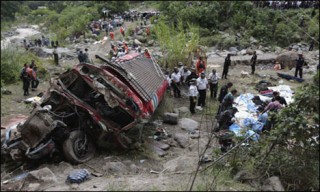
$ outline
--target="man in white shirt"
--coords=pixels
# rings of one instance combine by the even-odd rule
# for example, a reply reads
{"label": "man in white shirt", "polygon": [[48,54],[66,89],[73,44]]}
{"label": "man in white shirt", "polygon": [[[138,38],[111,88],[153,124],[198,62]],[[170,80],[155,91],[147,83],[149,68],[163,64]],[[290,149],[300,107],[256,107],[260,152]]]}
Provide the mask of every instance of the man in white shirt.
{"label": "man in white shirt", "polygon": [[183,83],[184,70],[184,66],[182,62],[179,62],[178,64],[178,68],[180,75],[180,82]]}
{"label": "man in white shirt", "polygon": [[208,87],[208,81],[206,77],[205,78],[205,74],[203,71],[200,76],[197,80],[197,87],[199,92],[198,105],[198,106],[205,107],[206,91]]}
{"label": "man in white shirt", "polygon": [[183,71],[182,82],[184,85],[187,85],[186,82],[187,77],[190,75],[191,75],[191,71],[186,68],[188,67],[184,66],[183,69],[184,73]]}
{"label": "man in white shirt", "polygon": [[199,92],[198,92],[196,84],[196,79],[192,79],[190,82],[189,93],[190,106],[189,108],[191,113],[193,114],[195,113],[195,109],[197,97]]}
{"label": "man in white shirt", "polygon": [[216,99],[218,87],[218,80],[220,79],[215,69],[212,69],[212,71],[209,75],[208,79],[210,87],[210,97]]}
{"label": "man in white shirt", "polygon": [[175,66],[174,71],[171,75],[171,85],[173,89],[174,95],[174,97],[179,98],[181,97],[179,86],[180,85],[180,81],[181,77],[179,71],[177,67],[176,68]]}

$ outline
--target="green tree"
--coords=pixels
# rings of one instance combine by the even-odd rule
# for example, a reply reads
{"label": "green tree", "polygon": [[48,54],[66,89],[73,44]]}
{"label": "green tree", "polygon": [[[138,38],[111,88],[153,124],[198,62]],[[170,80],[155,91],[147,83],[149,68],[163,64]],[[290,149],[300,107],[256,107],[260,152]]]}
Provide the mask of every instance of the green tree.
{"label": "green tree", "polygon": [[1,1],[1,20],[9,20],[11,21],[15,19],[15,14],[18,10],[19,12],[19,7],[21,3],[22,2],[16,1]]}

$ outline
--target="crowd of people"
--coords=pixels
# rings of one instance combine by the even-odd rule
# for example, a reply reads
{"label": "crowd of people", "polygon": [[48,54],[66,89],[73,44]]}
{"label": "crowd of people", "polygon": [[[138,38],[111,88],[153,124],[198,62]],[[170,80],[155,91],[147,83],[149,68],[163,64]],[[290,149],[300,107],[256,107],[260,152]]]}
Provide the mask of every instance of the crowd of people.
{"label": "crowd of people", "polygon": [[319,9],[319,2],[318,0],[304,1],[299,1],[295,0],[289,1],[270,1],[260,0],[258,1],[252,1],[255,6],[256,7],[265,8],[265,7],[269,8],[278,9],[291,9],[308,8],[315,8]]}
{"label": "crowd of people", "polygon": [[[219,94],[218,93],[219,82],[222,78],[227,80],[229,68],[231,64],[231,54],[228,54],[225,59],[222,72],[222,77],[220,77],[215,68],[207,75],[206,74],[207,65],[205,60],[200,55],[195,65],[190,69],[180,61],[174,68],[172,74],[167,70],[165,73],[167,80],[169,83],[169,88],[174,98],[181,98],[181,89],[184,89],[188,91],[189,103],[189,109],[191,114],[195,114],[197,106],[200,110],[206,107],[207,92],[209,92],[211,100],[219,102],[219,106],[216,117],[218,120],[218,127],[214,130],[219,131],[224,131],[228,130],[230,125],[231,125],[236,121],[235,114],[238,110],[234,105],[235,97],[239,94],[237,89],[232,88],[234,83],[228,82],[221,86]],[[275,119],[272,115],[277,111],[288,105],[284,97],[281,97],[279,92],[274,91],[272,100],[261,108],[259,108],[258,119],[264,126],[261,132],[266,132],[270,130],[274,124]],[[298,74],[302,79],[302,69],[305,64],[302,52],[297,54],[300,56],[296,60],[296,65],[295,78]],[[232,139],[221,139],[220,142],[222,152],[226,152],[232,143]],[[250,60],[252,76],[255,72],[255,67],[257,63],[257,55],[255,50]],[[276,70],[281,70],[281,64],[276,60],[274,68]],[[267,116],[271,116],[269,120]]]}
{"label": "crowd of people", "polygon": [[44,36],[43,34],[41,37],[42,38],[36,38],[32,40],[27,41],[26,38],[25,40],[24,38],[22,43],[24,48],[27,50],[31,47],[49,47],[54,48],[52,47],[57,46],[58,48],[59,44],[58,41],[55,41],[51,40],[51,43],[49,38]]}

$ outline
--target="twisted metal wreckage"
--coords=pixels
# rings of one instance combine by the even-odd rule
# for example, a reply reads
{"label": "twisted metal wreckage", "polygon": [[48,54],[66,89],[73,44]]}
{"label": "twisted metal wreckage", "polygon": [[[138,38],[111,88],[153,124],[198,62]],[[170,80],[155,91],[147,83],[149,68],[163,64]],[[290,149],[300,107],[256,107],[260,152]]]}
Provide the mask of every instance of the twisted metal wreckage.
{"label": "twisted metal wreckage", "polygon": [[96,146],[100,146],[103,142],[108,141],[112,143],[117,143],[126,148],[130,146],[130,140],[125,134],[138,123],[149,118],[153,113],[162,99],[168,84],[164,75],[159,65],[152,59],[145,58],[142,54],[136,53],[132,53],[119,58],[115,62],[111,62],[103,57],[96,55],[105,64],[91,64],[85,63],[76,65],[73,69],[67,71],[56,78],[51,79],[50,83],[50,87],[40,103],[32,111],[30,117],[20,116],[13,121],[9,128],[2,124],[1,129],[6,128],[6,133],[5,138],[2,142],[1,153],[6,155],[17,161],[22,161],[28,159],[39,159],[46,156],[55,157],[53,156],[65,157],[69,162],[76,163],[83,163],[94,157]]}

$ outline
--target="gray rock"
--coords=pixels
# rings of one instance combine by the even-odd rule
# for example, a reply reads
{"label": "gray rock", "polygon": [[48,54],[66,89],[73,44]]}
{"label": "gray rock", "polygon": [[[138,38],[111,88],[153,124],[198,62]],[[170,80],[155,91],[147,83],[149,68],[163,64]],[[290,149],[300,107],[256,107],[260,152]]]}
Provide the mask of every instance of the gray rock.
{"label": "gray rock", "polygon": [[298,53],[295,51],[288,51],[286,52],[285,52],[281,54],[276,57],[276,61],[279,61],[284,69],[288,68],[289,70],[295,67],[296,63],[296,59],[298,58]]}
{"label": "gray rock", "polygon": [[264,52],[260,50],[256,50],[256,54],[259,55],[265,54],[264,53]]}
{"label": "gray rock", "polygon": [[252,174],[249,172],[245,170],[242,170],[240,171],[232,178],[236,181],[241,182],[245,182],[249,180],[252,180],[254,178],[253,174]]}
{"label": "gray rock", "polygon": [[149,46],[153,46],[154,44],[154,40],[151,40],[147,42],[148,47]]}
{"label": "gray rock", "polygon": [[301,48],[297,45],[293,45],[292,48],[293,49],[297,51]]}
{"label": "gray rock", "polygon": [[127,172],[127,166],[121,162],[106,162],[106,164],[101,168],[105,171],[110,174],[122,174]]}
{"label": "gray rock", "polygon": [[250,43],[253,44],[258,43],[258,42],[255,38],[251,36],[250,39]]}
{"label": "gray rock", "polygon": [[188,136],[185,134],[179,133],[175,133],[174,138],[174,139],[178,144],[181,148],[186,148],[188,145]]}
{"label": "gray rock", "polygon": [[135,174],[139,173],[139,169],[135,164],[131,164],[130,167],[131,172]]}
{"label": "gray rock", "polygon": [[177,108],[173,109],[174,112],[178,114],[179,114],[180,117],[189,116],[190,115],[190,111],[188,107],[179,107],[181,108]]}
{"label": "gray rock", "polygon": [[169,172],[187,171],[192,171],[196,168],[197,164],[197,158],[194,158],[185,156],[181,156],[179,157],[178,157],[169,161],[164,164],[164,169]]}
{"label": "gray rock", "polygon": [[247,50],[244,49],[238,52],[240,55],[246,55],[247,54]]}
{"label": "gray rock", "polygon": [[50,52],[47,51],[47,49],[43,49],[40,47],[30,47],[29,50],[30,51],[32,52],[39,57],[48,57],[52,56],[52,51]]}
{"label": "gray rock", "polygon": [[188,118],[181,118],[178,123],[181,128],[189,132],[194,132],[198,129],[199,125],[199,123],[198,122]]}
{"label": "gray rock", "polygon": [[50,186],[58,183],[58,181],[55,175],[49,168],[45,167],[44,168],[37,170],[29,172],[25,180],[26,185],[24,186],[27,186],[22,189],[25,190],[30,191],[43,190],[49,187]]}
{"label": "gray rock", "polygon": [[232,56],[236,56],[237,54],[237,52],[235,51],[231,51],[228,53]]}
{"label": "gray rock", "polygon": [[230,47],[229,50],[231,52],[238,52],[238,49],[235,47]]}
{"label": "gray rock", "polygon": [[168,113],[164,113],[163,117],[163,121],[164,123],[173,124],[177,124],[178,122],[178,114],[176,113],[170,113],[166,112]]}
{"label": "gray rock", "polygon": [[261,188],[262,191],[284,191],[284,188],[279,178],[280,177],[274,176],[271,177],[265,180]]}

